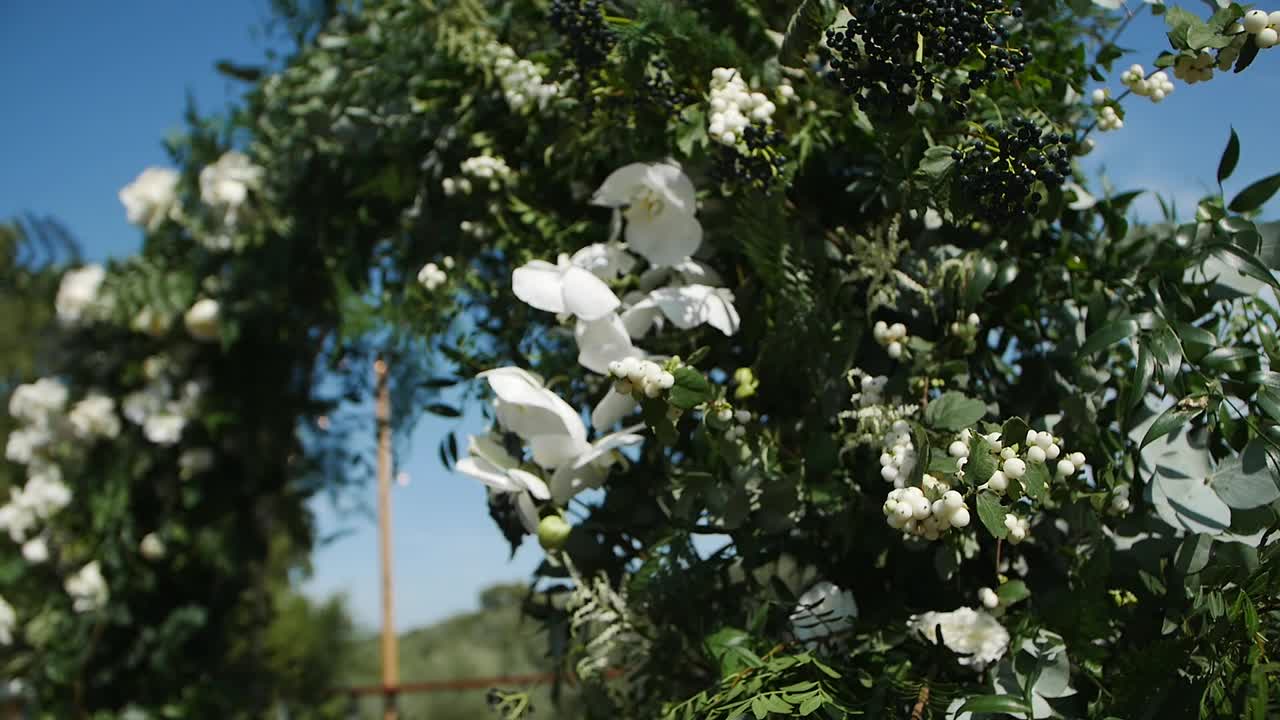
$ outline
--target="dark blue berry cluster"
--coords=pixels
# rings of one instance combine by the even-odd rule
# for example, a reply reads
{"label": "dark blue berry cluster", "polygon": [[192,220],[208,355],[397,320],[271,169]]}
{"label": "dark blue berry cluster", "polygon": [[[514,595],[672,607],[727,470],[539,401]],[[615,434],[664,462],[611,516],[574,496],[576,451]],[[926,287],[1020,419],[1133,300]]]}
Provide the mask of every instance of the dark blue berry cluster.
{"label": "dark blue berry cluster", "polygon": [[956,190],[976,216],[994,223],[1010,222],[1025,218],[1044,198],[1041,190],[1059,189],[1070,174],[1070,159],[1068,148],[1072,141],[1072,136],[1043,130],[1028,118],[1014,117],[1005,128],[989,124],[982,135],[969,144],[954,151]]}

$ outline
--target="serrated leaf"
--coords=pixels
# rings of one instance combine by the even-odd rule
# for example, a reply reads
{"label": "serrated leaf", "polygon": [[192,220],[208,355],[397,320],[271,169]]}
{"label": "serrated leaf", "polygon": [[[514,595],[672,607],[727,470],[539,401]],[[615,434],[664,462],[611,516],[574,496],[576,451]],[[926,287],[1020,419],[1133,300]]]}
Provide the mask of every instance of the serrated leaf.
{"label": "serrated leaf", "polygon": [[1229,210],[1239,213],[1250,212],[1258,209],[1280,190],[1280,172],[1255,182],[1248,186],[1234,197],[1228,205]]}
{"label": "serrated leaf", "polygon": [[826,29],[835,19],[837,11],[836,3],[831,0],[803,0],[789,20],[780,48],[778,58],[781,64],[792,67],[804,67],[810,50],[819,40]]}
{"label": "serrated leaf", "polygon": [[1003,522],[1007,511],[993,492],[979,492],[977,499],[977,510],[979,518],[987,529],[994,537],[1002,539],[1008,536],[1009,531]]}
{"label": "serrated leaf", "polygon": [[1220,184],[1229,178],[1234,171],[1238,163],[1240,152],[1240,144],[1238,135],[1232,126],[1230,134],[1229,140],[1221,156],[1217,171],[1217,181]]}
{"label": "serrated leaf", "polygon": [[1082,355],[1088,355],[1106,349],[1131,337],[1139,332],[1139,325],[1133,317],[1127,317],[1112,321],[1097,330],[1086,339],[1078,352]]}
{"label": "serrated leaf", "polygon": [[973,425],[986,414],[986,406],[981,401],[967,397],[961,393],[952,391],[944,394],[929,404],[925,412],[925,424],[934,429],[957,431]]}

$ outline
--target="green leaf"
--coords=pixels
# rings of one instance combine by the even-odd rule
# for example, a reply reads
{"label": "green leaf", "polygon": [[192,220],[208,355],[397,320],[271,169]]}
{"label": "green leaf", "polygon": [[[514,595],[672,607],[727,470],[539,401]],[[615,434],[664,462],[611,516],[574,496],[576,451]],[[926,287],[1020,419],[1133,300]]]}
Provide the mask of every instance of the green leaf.
{"label": "green leaf", "polygon": [[1189,534],[1184,538],[1175,555],[1174,566],[1182,576],[1194,575],[1204,569],[1208,564],[1213,543],[1212,536],[1201,533]]}
{"label": "green leaf", "polygon": [[1247,369],[1247,361],[1257,357],[1256,352],[1250,349],[1236,347],[1228,348],[1224,347],[1215,349],[1199,360],[1199,365],[1205,368],[1225,373],[1236,373]]}
{"label": "green leaf", "polygon": [[443,403],[433,403],[426,407],[427,412],[440,416],[450,418],[454,418],[461,417],[462,413],[459,409]]}
{"label": "green leaf", "polygon": [[1210,477],[1210,484],[1214,491],[1229,507],[1237,509],[1248,509],[1270,504],[1280,498],[1280,490],[1271,474],[1266,450],[1261,439],[1255,439],[1249,443],[1241,454],[1222,463]]}
{"label": "green leaf", "polygon": [[1258,209],[1280,190],[1280,173],[1278,173],[1253,183],[1248,186],[1233,198],[1228,206],[1231,211],[1239,213],[1250,212]]}
{"label": "green leaf", "polygon": [[1140,449],[1146,446],[1157,439],[1166,435],[1179,428],[1191,419],[1203,412],[1203,408],[1183,408],[1179,403],[1165,410],[1148,429],[1140,444]]}
{"label": "green leaf", "polygon": [[1273,422],[1280,423],[1280,392],[1270,387],[1260,388],[1255,400],[1258,405],[1262,410]]}
{"label": "green leaf", "polygon": [[828,26],[834,22],[838,8],[833,0],[803,0],[789,20],[778,56],[779,62],[789,67],[804,67],[809,50],[817,43]]}
{"label": "green leaf", "polygon": [[1010,445],[1024,442],[1027,434],[1031,427],[1021,418],[1017,416],[1007,419],[1001,429],[1001,437],[1003,445]]}
{"label": "green leaf", "polygon": [[1079,351],[1081,355],[1092,354],[1117,344],[1135,335],[1139,330],[1139,325],[1136,320],[1131,317],[1127,317],[1112,321],[1100,328],[1087,338]]}
{"label": "green leaf", "polygon": [[964,467],[965,473],[964,479],[967,484],[977,486],[988,481],[996,469],[997,463],[991,444],[978,434],[974,433],[970,441],[968,459]]}
{"label": "green leaf", "polygon": [[1011,580],[1000,585],[995,591],[1000,600],[1001,607],[1010,606],[1029,597],[1031,593],[1022,580]]}
{"label": "green leaf", "polygon": [[1221,184],[1227,178],[1231,177],[1231,173],[1235,173],[1235,166],[1240,160],[1240,137],[1235,135],[1235,128],[1231,128],[1231,136],[1226,143],[1226,149],[1222,150],[1222,155],[1217,164],[1217,184]]}
{"label": "green leaf", "polygon": [[1241,50],[1236,62],[1233,72],[1238,74],[1248,67],[1254,60],[1257,56],[1259,49],[1255,40],[1255,36],[1250,34]]}
{"label": "green leaf", "polygon": [[1266,267],[1258,258],[1236,245],[1229,243],[1221,243],[1211,246],[1212,253],[1233,269],[1242,274],[1269,285],[1273,288],[1280,290],[1280,284]]}
{"label": "green leaf", "polygon": [[946,393],[928,404],[925,414],[925,422],[930,428],[956,431],[971,426],[986,414],[986,406],[981,401],[967,397],[961,393],[955,391]]}
{"label": "green leaf", "polygon": [[1026,472],[1021,480],[1028,496],[1038,501],[1043,500],[1046,494],[1048,485],[1050,481],[1050,475],[1046,463],[1027,462]]}
{"label": "green leaf", "polygon": [[669,403],[675,407],[687,410],[711,399],[712,395],[711,385],[702,373],[691,367],[685,366],[677,369],[674,373],[675,383],[669,392]]}
{"label": "green leaf", "polygon": [[965,288],[964,299],[965,307],[969,308],[976,307],[986,289],[990,286],[998,271],[998,265],[992,260],[985,256],[977,256],[973,263],[973,274]]}
{"label": "green leaf", "polygon": [[1004,523],[1004,519],[1007,511],[993,492],[979,492],[977,499],[977,511],[980,519],[988,530],[994,537],[1002,539],[1008,536],[1008,529]]}
{"label": "green leaf", "polygon": [[801,703],[798,709],[799,716],[808,716],[823,705],[823,697],[819,694],[814,694]]}
{"label": "green leaf", "polygon": [[943,178],[950,170],[955,162],[952,157],[954,147],[939,145],[930,147],[925,150],[923,157],[917,169],[916,174],[921,177],[930,181],[936,182]]}
{"label": "green leaf", "polygon": [[967,712],[972,713],[990,713],[1021,714],[1029,717],[1032,713],[1023,699],[1012,695],[982,695],[969,698],[957,711],[957,715]]}
{"label": "green leaf", "polygon": [[1124,410],[1130,410],[1139,405],[1146,394],[1154,374],[1156,363],[1154,355],[1146,346],[1145,342],[1138,342],[1135,360],[1135,371],[1130,382],[1126,385],[1121,399],[1121,403]]}

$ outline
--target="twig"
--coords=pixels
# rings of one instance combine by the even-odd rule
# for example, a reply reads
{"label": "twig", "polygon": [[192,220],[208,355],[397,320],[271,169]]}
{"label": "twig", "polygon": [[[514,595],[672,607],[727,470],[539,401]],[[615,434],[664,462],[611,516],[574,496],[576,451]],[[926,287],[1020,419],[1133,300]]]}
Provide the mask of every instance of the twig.
{"label": "twig", "polygon": [[921,687],[918,694],[910,716],[910,720],[922,720],[924,712],[928,702],[930,694],[930,688],[927,680]]}

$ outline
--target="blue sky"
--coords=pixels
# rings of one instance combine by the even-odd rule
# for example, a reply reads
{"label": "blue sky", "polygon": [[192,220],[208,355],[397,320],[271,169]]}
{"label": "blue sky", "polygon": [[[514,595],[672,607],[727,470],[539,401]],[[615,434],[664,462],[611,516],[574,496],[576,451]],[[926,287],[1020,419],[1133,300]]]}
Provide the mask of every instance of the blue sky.
{"label": "blue sky", "polygon": [[[0,121],[0,218],[26,212],[50,215],[66,223],[93,259],[125,255],[137,249],[141,236],[126,221],[115,193],[145,166],[167,162],[160,139],[179,126],[188,93],[205,112],[223,108],[237,99],[239,85],[218,75],[212,67],[219,58],[255,64],[271,47],[261,25],[268,16],[265,0],[225,0],[210,2],[63,0],[51,3],[0,0],[0,82],[7,102]],[[1240,166],[1227,192],[1280,169],[1275,123],[1280,106],[1280,51],[1267,51],[1248,72],[1193,86],[1182,85],[1160,106],[1141,99],[1129,102],[1125,129],[1098,136],[1099,145],[1084,166],[1091,173],[1104,168],[1117,188],[1157,187],[1176,199],[1185,217],[1209,185],[1232,123],[1244,142]],[[506,545],[489,521],[479,484],[446,472],[435,458],[436,440],[450,425],[428,419],[417,428],[403,467],[411,482],[394,490],[397,626],[408,629],[472,607],[478,591],[493,582],[526,578],[542,556],[530,540],[509,563]],[[372,507],[372,488],[337,508],[322,500],[315,504],[323,534],[346,534],[316,551],[314,575],[303,586],[315,595],[346,591],[359,621],[376,625],[378,602],[376,535],[367,508]],[[1141,52],[1120,62],[1116,72],[1134,61],[1150,64],[1164,39],[1161,21],[1144,16],[1133,23],[1121,43]],[[458,425],[461,435],[481,429],[474,410]],[[1140,201],[1140,212],[1153,213],[1154,201]],[[1204,6],[1187,4],[1196,13]]]}

